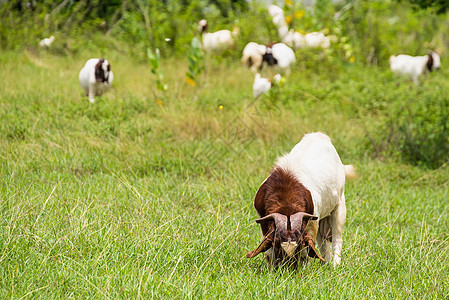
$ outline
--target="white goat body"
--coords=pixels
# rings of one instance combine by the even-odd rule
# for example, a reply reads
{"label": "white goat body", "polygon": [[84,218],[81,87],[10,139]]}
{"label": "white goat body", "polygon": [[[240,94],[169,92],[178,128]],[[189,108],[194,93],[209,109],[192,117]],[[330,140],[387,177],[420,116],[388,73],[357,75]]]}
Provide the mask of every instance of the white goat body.
{"label": "white goat body", "polygon": [[302,34],[298,32],[293,30],[294,29],[288,30],[288,26],[283,26],[277,29],[280,37],[282,40],[282,42],[296,50],[297,49],[306,47],[306,42],[305,38]]}
{"label": "white goat body", "polygon": [[46,38],[42,39],[39,43],[40,47],[44,48],[47,47],[47,48],[51,46],[51,45],[55,39],[55,38],[53,35],[48,38]]}
{"label": "white goat body", "polygon": [[282,9],[275,5],[269,5],[268,10],[269,13],[272,18],[272,22],[277,28],[279,37],[282,41],[282,42],[296,50],[300,48],[319,48],[326,49],[330,47],[330,43],[333,38],[326,36],[320,32],[314,32],[304,35],[292,29],[289,30],[287,23],[285,21],[284,13]]}
{"label": "white goat body", "polygon": [[441,66],[440,57],[436,52],[430,51],[429,55],[421,56],[414,56],[406,55],[390,56],[389,61],[392,72],[399,75],[407,76],[412,79],[415,84],[419,84],[418,78],[425,72],[439,69]]}
{"label": "white goat body", "polygon": [[284,14],[283,9],[276,5],[272,4],[268,6],[268,11],[270,15],[272,18],[280,15],[284,16]]}
{"label": "white goat body", "polygon": [[278,33],[283,42],[294,49],[305,48],[314,48],[329,49],[332,38],[327,36],[320,32],[312,32],[304,35],[292,29],[288,30],[288,26],[282,26],[278,28]]}
{"label": "white goat body", "polygon": [[202,38],[202,43],[203,49],[207,52],[218,52],[223,51],[232,47],[234,43],[233,38],[231,31],[227,30],[221,30],[211,33],[203,33]]}
{"label": "white goat body", "polygon": [[255,73],[261,68],[263,61],[263,56],[266,52],[266,46],[262,45],[252,42],[251,42],[247,44],[243,50],[242,55],[242,60],[241,58],[242,63],[246,65],[250,68],[253,73]]}
{"label": "white goat body", "polygon": [[274,5],[269,5],[268,7],[268,11],[272,19],[273,24],[278,28],[283,26],[287,26],[285,19],[284,13],[282,9],[278,6]]}
{"label": "white goat body", "polygon": [[238,34],[238,30],[236,27],[232,32],[228,30],[221,30],[211,33],[207,32],[208,25],[207,20],[203,19],[198,22],[198,29],[202,36],[202,44],[203,50],[209,53],[218,53],[230,48],[235,44],[233,38]]}
{"label": "white goat body", "polygon": [[253,85],[253,97],[256,99],[264,93],[270,90],[272,86],[272,81],[275,83],[279,83],[281,79],[281,75],[279,74],[275,74],[272,80],[265,78],[261,77],[261,76],[258,72],[255,76],[255,79]]}
{"label": "white goat body", "polygon": [[[273,56],[277,61],[277,66],[282,69],[285,73],[289,74],[291,66],[296,62],[295,54],[293,50],[285,44],[283,43],[277,43],[269,47],[269,48]],[[267,50],[267,54],[269,52],[268,48]]]}
{"label": "white goat body", "polygon": [[108,61],[104,59],[92,58],[87,61],[84,66],[81,70],[79,74],[79,79],[81,87],[84,89],[86,97],[87,95],[91,103],[95,102],[95,96],[100,96],[106,92],[110,87],[113,81],[113,74],[110,69],[110,65]]}
{"label": "white goat body", "polygon": [[328,49],[330,46],[330,38],[324,35],[323,33],[319,32],[311,32],[313,33],[309,33],[304,36],[305,42],[305,47],[310,48],[317,48]]}

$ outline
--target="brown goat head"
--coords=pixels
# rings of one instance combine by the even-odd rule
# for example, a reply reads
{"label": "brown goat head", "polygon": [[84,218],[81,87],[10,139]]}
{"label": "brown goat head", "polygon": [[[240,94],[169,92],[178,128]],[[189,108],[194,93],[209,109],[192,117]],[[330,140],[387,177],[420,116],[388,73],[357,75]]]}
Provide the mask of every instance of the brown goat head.
{"label": "brown goat head", "polygon": [[109,73],[111,69],[111,67],[108,61],[107,61],[103,58],[101,58],[95,66],[95,77],[97,82],[107,82],[109,79]]}
{"label": "brown goat head", "polygon": [[323,261],[324,261],[316,250],[311,236],[304,231],[305,227],[303,221],[307,222],[309,220],[317,220],[317,217],[303,212],[299,212],[289,217],[278,213],[271,214],[256,220],[257,223],[262,224],[272,223],[271,228],[260,244],[254,251],[248,252],[247,257],[250,258],[257,256],[260,252],[265,252],[271,248],[277,253],[277,259],[292,259],[299,260],[300,250],[307,249],[308,256],[318,258]]}
{"label": "brown goat head", "polygon": [[254,257],[260,253],[272,249],[274,255],[275,261],[281,261],[288,260],[296,262],[301,260],[301,251],[305,249],[308,256],[318,258],[323,261],[325,260],[318,254],[315,248],[313,239],[305,230],[309,220],[317,220],[317,217],[312,215],[313,211],[313,204],[310,192],[296,179],[294,175],[280,168],[276,168],[258,190],[255,200],[255,207],[261,217],[255,221],[262,226],[261,227],[264,237],[258,247],[253,251],[247,253],[248,258]]}

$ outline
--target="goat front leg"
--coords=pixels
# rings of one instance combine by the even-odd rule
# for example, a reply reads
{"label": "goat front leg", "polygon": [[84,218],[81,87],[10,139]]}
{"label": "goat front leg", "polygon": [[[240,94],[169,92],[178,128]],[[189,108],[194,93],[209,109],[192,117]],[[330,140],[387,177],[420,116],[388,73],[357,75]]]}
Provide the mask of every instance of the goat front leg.
{"label": "goat front leg", "polygon": [[326,263],[330,263],[332,256],[330,250],[331,230],[330,223],[330,219],[331,218],[327,217],[325,218],[320,220],[319,223],[319,227],[317,237],[317,244],[320,250],[321,255],[323,256],[326,262]]}
{"label": "goat front leg", "polygon": [[[318,221],[314,221],[310,220],[307,225],[305,229],[305,232],[312,237],[312,242],[313,240],[314,245],[316,245],[317,236],[318,232]],[[302,249],[300,253],[300,260],[301,266],[304,266],[308,264],[309,260],[308,252],[304,249]]]}
{"label": "goat front leg", "polygon": [[91,84],[89,86],[88,98],[90,103],[94,103],[95,101],[95,94],[94,90],[95,92],[95,86]]}

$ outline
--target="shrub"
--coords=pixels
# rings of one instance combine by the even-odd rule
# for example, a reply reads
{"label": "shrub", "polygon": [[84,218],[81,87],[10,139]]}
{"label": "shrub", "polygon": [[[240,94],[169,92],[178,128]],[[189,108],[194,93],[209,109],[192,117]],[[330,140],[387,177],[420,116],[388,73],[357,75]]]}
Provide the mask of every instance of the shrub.
{"label": "shrub", "polygon": [[428,94],[420,99],[412,99],[399,105],[392,112],[388,121],[388,126],[393,129],[391,141],[391,146],[397,148],[403,160],[409,163],[435,168],[448,161],[449,155],[449,98],[443,95]]}

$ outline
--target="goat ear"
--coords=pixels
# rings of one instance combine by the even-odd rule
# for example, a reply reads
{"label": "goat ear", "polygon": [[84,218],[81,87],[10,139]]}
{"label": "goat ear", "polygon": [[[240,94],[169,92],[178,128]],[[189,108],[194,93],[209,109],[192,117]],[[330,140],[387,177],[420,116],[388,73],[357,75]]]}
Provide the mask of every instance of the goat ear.
{"label": "goat ear", "polygon": [[315,247],[312,237],[308,234],[305,235],[305,240],[308,250],[308,256],[313,258],[317,258],[321,260],[322,262],[326,262],[325,261],[318,253]]}
{"label": "goat ear", "polygon": [[275,218],[271,215],[267,215],[267,216],[254,220],[256,221],[256,223],[260,224],[270,222],[268,221],[273,221],[274,219]]}
{"label": "goat ear", "polygon": [[274,229],[272,229],[264,238],[257,248],[254,250],[247,253],[246,256],[247,258],[251,258],[256,256],[261,252],[265,252],[272,247],[272,245],[274,234]]}
{"label": "goat ear", "polygon": [[318,217],[313,215],[304,215],[303,219],[307,221],[312,220],[318,220]]}
{"label": "goat ear", "polygon": [[102,82],[104,79],[104,70],[102,68],[102,60],[105,61],[102,59],[101,58],[95,66],[95,78],[97,82]]}
{"label": "goat ear", "polygon": [[433,57],[432,52],[429,52],[428,57],[427,63],[426,64],[427,68],[431,73],[432,69],[434,61]]}

